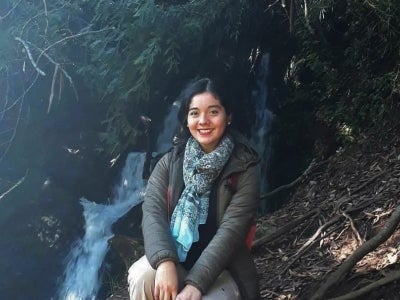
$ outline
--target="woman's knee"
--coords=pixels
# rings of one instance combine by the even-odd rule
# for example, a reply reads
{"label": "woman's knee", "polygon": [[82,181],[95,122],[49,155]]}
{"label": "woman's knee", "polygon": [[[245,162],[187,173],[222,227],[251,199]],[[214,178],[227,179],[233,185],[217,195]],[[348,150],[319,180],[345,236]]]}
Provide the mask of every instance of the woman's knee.
{"label": "woman's knee", "polygon": [[128,281],[130,293],[131,293],[135,290],[139,290],[143,292],[147,292],[152,290],[154,285],[156,271],[154,270],[148,262],[147,257],[143,256],[130,267],[128,271]]}
{"label": "woman's knee", "polygon": [[239,290],[237,285],[228,271],[224,271],[224,272],[220,274],[216,281],[210,289],[208,293],[207,293],[201,298],[204,300],[240,300],[241,298]]}

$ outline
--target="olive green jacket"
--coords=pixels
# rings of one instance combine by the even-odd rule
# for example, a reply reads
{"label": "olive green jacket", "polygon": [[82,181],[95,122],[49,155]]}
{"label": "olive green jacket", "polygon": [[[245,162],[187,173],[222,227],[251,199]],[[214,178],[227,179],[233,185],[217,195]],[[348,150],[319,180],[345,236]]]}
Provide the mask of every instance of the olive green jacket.
{"label": "olive green jacket", "polygon": [[[258,156],[242,136],[234,134],[235,144],[233,153],[222,171],[217,184],[217,232],[187,275],[184,283],[196,286],[204,295],[223,270],[228,269],[236,282],[244,299],[259,299],[257,273],[250,252],[246,246],[245,241],[251,224],[255,217],[259,204],[259,185],[260,177]],[[178,264],[179,262],[174,241],[171,234],[169,223],[170,218],[184,187],[182,167],[183,161],[184,147],[176,146],[159,160],[149,179],[144,198],[142,226],[146,256],[154,270],[162,261],[171,260]],[[229,188],[228,180],[231,173],[239,173],[237,187],[233,195]]]}

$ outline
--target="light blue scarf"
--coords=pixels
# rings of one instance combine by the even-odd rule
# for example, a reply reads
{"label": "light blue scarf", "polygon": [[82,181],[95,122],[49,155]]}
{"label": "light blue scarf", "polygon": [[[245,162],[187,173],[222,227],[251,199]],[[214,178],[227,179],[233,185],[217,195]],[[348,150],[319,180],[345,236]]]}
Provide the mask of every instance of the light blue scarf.
{"label": "light blue scarf", "polygon": [[234,148],[233,138],[229,135],[225,135],[215,150],[209,153],[205,153],[195,139],[191,137],[187,141],[185,149],[183,165],[183,176],[185,187],[177,204],[172,215],[170,226],[173,237],[175,241],[179,258],[181,262],[185,261],[188,252],[193,242],[199,241],[199,235],[198,226],[206,222],[208,214],[210,190],[213,182],[217,177],[228,160]]}

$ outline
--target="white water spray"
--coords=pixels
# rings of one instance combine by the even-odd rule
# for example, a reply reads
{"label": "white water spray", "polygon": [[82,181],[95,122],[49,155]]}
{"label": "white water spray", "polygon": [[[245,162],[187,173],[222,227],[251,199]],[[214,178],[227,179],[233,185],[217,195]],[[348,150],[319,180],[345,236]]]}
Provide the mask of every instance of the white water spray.
{"label": "white water spray", "polygon": [[268,53],[262,55],[258,69],[257,89],[253,91],[252,97],[256,103],[256,121],[252,129],[252,142],[261,157],[261,194],[266,193],[268,189],[267,174],[267,164],[269,163],[271,155],[271,137],[270,133],[273,116],[272,112],[267,108],[268,92],[267,80],[269,73],[269,66],[270,54]]}
{"label": "white water spray", "polygon": [[84,209],[83,213],[85,220],[85,232],[84,237],[78,240],[68,256],[68,262],[65,274],[65,279],[61,287],[59,294],[58,299],[73,300],[87,300],[95,299],[100,286],[100,278],[99,271],[105,256],[108,250],[108,241],[113,235],[111,230],[112,224],[126,213],[134,206],[141,202],[141,194],[144,187],[144,183],[142,177],[142,171],[145,158],[145,153],[129,153],[126,163],[121,175],[121,181],[116,190],[116,194],[112,204],[108,205],[98,204],[89,201],[85,199],[81,199],[81,203]]}

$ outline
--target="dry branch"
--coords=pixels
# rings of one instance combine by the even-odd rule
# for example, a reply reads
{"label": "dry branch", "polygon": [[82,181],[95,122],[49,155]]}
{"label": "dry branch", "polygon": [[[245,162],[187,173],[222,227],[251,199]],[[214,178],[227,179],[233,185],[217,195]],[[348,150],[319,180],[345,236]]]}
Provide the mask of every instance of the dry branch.
{"label": "dry branch", "polygon": [[29,59],[31,63],[34,68],[40,75],[44,76],[46,75],[45,72],[38,67],[37,62],[34,61],[32,54],[28,45],[25,41],[18,37],[15,37],[15,40],[19,41],[24,47],[27,53]]}
{"label": "dry branch", "polygon": [[[35,48],[39,51],[53,64],[59,68],[64,75],[68,80],[75,94],[76,100],[79,101],[79,99],[78,94],[71,76],[68,73],[61,65],[61,64],[55,61],[51,56],[46,53],[44,53],[42,49],[41,49],[35,45],[28,41],[27,42],[27,43]],[[59,96],[61,93],[61,91],[59,91]],[[60,84],[60,88],[61,90],[61,86]]]}
{"label": "dry branch", "polygon": [[19,109],[14,128],[13,127],[13,132],[12,136],[8,142],[8,145],[5,150],[1,155],[0,158],[0,162],[2,161],[8,152],[11,147],[13,141],[15,137],[16,133],[21,117],[22,109],[25,97],[27,94],[35,84],[38,78],[39,74],[37,72],[35,77],[27,89],[23,91],[23,93],[9,106],[2,111],[0,111],[0,114],[2,114],[9,110],[13,107],[19,103]]}
{"label": "dry branch", "polygon": [[359,232],[355,226],[353,219],[346,213],[344,212],[343,211],[342,215],[349,220],[350,224],[350,226],[353,232],[356,236],[357,239],[360,245],[364,242],[359,233]]}
{"label": "dry branch", "polygon": [[1,16],[0,17],[0,21],[1,21],[9,16],[14,10],[22,1],[23,0],[21,0],[13,6],[5,15]]}
{"label": "dry branch", "polygon": [[51,108],[54,96],[54,94],[55,84],[59,68],[59,66],[60,65],[56,64],[52,80],[51,91],[50,93],[48,106],[47,113],[49,113]]}
{"label": "dry branch", "polygon": [[3,120],[5,115],[5,110],[8,104],[8,102],[9,90],[10,90],[8,77],[7,76],[6,83],[6,91],[4,97],[4,102],[3,111],[1,111],[1,115],[0,120]]}
{"label": "dry branch", "polygon": [[302,222],[310,217],[315,214],[319,214],[320,210],[319,209],[315,209],[296,219],[279,229],[275,231],[270,234],[264,235],[265,236],[259,238],[253,242],[253,247],[257,247],[261,245],[271,241],[281,236],[286,232],[290,231],[293,228],[302,223]]}
{"label": "dry branch", "polygon": [[[13,133],[11,137],[8,142],[8,144],[6,148],[0,157],[0,162],[2,161],[7,154],[11,147],[14,139],[21,119],[22,109],[25,97],[25,96],[31,88],[32,88],[38,77],[38,73],[32,84],[24,92],[14,103],[17,104],[19,101],[19,107],[18,114],[16,118],[15,125],[13,129]],[[9,106],[7,109],[3,110],[3,112],[4,112],[11,108]]]}
{"label": "dry branch", "polygon": [[360,191],[368,185],[384,174],[388,173],[386,172],[388,171],[383,171],[379,173],[374,176],[365,182],[363,184],[353,191],[350,193],[354,194],[358,193]]}
{"label": "dry branch", "polygon": [[304,0],[304,14],[306,26],[309,31],[313,36],[315,34],[314,30],[311,26],[308,13],[308,5],[307,0]]}
{"label": "dry branch", "polygon": [[13,190],[19,186],[25,179],[28,173],[29,169],[28,169],[25,174],[21,179],[5,192],[4,193],[0,195],[0,200],[1,200],[8,194]]}
{"label": "dry branch", "polygon": [[103,28],[103,29],[91,31],[86,31],[82,32],[72,35],[65,37],[53,43],[44,49],[42,51],[39,55],[36,61],[37,64],[38,62],[42,56],[43,55],[50,49],[57,45],[62,43],[68,40],[77,38],[85,35],[92,34],[100,33],[105,31],[114,30],[114,28]]}
{"label": "dry branch", "polygon": [[318,289],[314,294],[310,300],[317,300],[324,299],[325,294],[330,288],[339,283],[344,279],[346,275],[353,267],[353,266],[367,254],[375,249],[389,238],[397,227],[400,221],[400,206],[398,206],[392,215],[387,222],[384,229],[372,238],[366,242],[354,251],[341,265],[337,270],[330,275],[327,279]]}
{"label": "dry branch", "polygon": [[[383,175],[387,173],[386,171],[382,171],[371,178],[369,179],[360,186],[350,193],[353,195],[357,194],[359,192],[365,188],[367,186],[373,182],[378,178]],[[335,204],[335,210],[337,210],[347,201],[351,200],[350,195],[347,195],[347,194],[338,199],[337,202]]]}
{"label": "dry branch", "polygon": [[45,35],[47,35],[48,25],[49,27],[48,14],[47,5],[46,0],[43,0],[44,10],[45,15],[46,19]]}
{"label": "dry branch", "polygon": [[294,256],[284,269],[280,272],[280,274],[284,274],[306,251],[311,248],[312,245],[317,241],[318,241],[318,236],[322,234],[323,230],[330,227],[331,226],[337,222],[340,218],[340,216],[336,216],[336,217],[322,225],[318,229],[311,238],[309,238],[307,242],[303,244],[301,248],[296,252]]}
{"label": "dry branch", "polygon": [[385,277],[370,284],[364,287],[357,290],[341,296],[330,299],[328,300],[348,300],[355,299],[377,288],[392,282],[396,280],[400,279],[400,271],[396,271],[391,273]]}
{"label": "dry branch", "polygon": [[[41,11],[26,21],[24,25],[22,27],[19,36],[23,37],[25,30],[30,23],[37,18],[41,16],[46,14],[46,11],[44,10],[42,11]],[[54,12],[56,11],[60,11],[69,3],[65,2],[59,7],[54,9],[48,10],[47,11],[48,16],[49,14]]]}
{"label": "dry branch", "polygon": [[312,169],[314,169],[321,166],[326,163],[327,163],[327,160],[324,161],[316,165],[315,162],[315,160],[313,159],[310,164],[304,172],[297,178],[293,181],[291,183],[280,186],[272,191],[261,196],[261,200],[267,198],[268,198],[284,190],[289,189],[293,187],[299,183],[303,178],[311,173]]}

